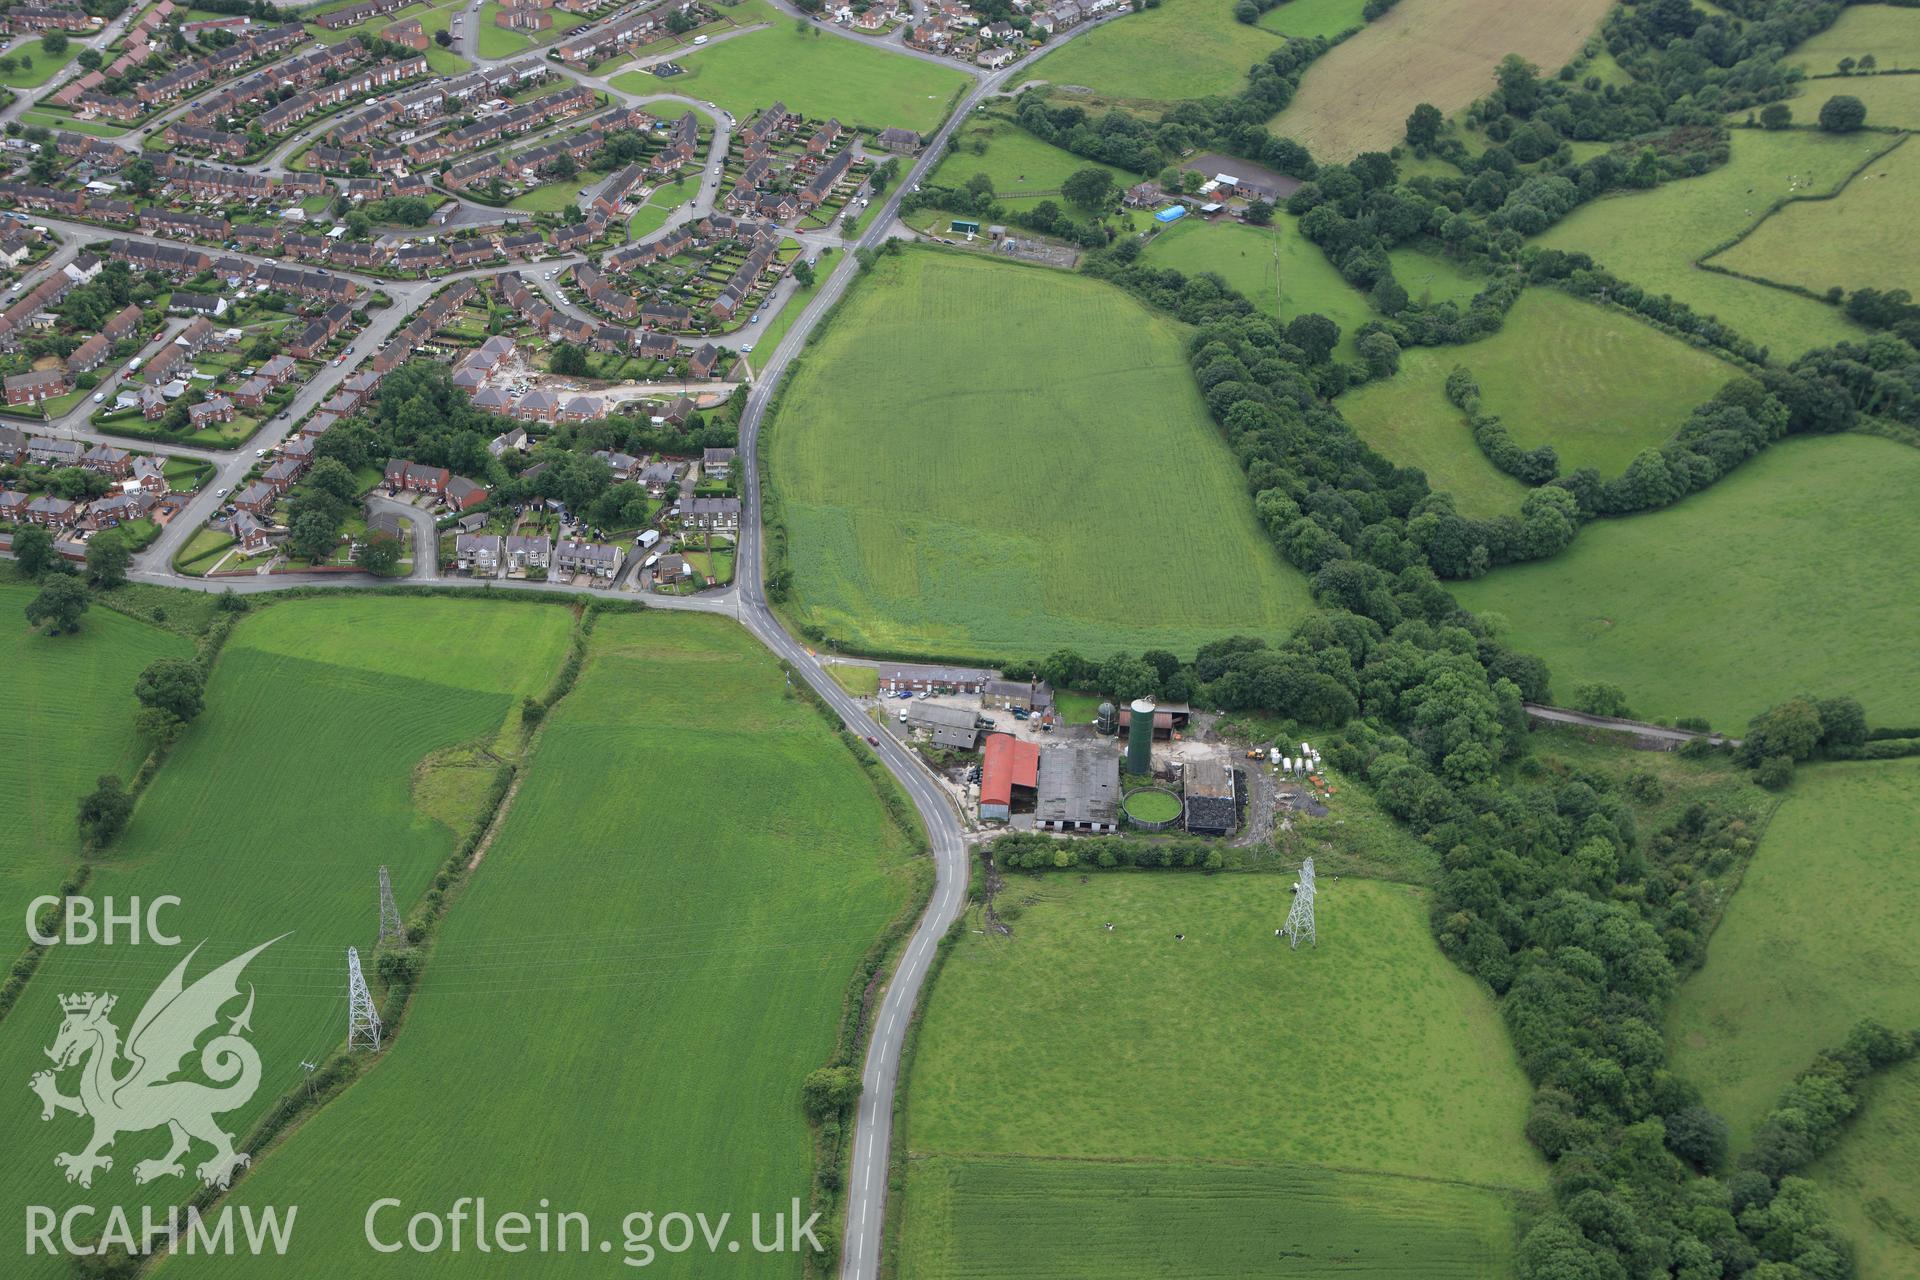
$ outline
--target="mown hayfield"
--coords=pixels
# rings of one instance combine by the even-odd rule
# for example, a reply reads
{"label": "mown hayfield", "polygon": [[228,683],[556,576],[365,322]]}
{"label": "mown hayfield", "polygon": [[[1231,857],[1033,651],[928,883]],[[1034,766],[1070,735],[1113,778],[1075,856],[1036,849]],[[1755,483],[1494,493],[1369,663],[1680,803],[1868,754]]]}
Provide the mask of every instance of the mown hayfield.
{"label": "mown hayfield", "polygon": [[1352,337],[1374,314],[1364,294],[1347,282],[1319,248],[1299,234],[1295,217],[1277,210],[1272,227],[1262,228],[1233,221],[1211,223],[1189,217],[1153,238],[1142,257],[1152,266],[1196,274],[1209,271],[1218,274],[1256,305],[1284,320],[1312,311],[1333,320],[1342,330],[1342,342],[1335,354],[1342,358],[1357,358]]}
{"label": "mown hayfield", "polygon": [[1184,329],[1105,284],[1083,277],[927,249],[884,258],[846,300],[788,385],[766,448],[768,471],[793,543],[794,613],[832,638],[876,651],[989,657],[1042,654],[1066,644],[1093,655],[1163,645],[1184,653],[1210,638],[1237,633],[1278,634],[1308,605],[1304,582],[1278,556],[1254,522],[1242,479],[1196,393],[1183,355]]}
{"label": "mown hayfield", "polygon": [[1081,35],[1031,65],[1024,78],[1089,89],[1102,97],[1149,103],[1173,103],[1202,97],[1232,95],[1244,86],[1249,69],[1282,43],[1273,33],[1236,21],[1230,0],[1168,0],[1159,7],[1130,15]]}
{"label": "mown hayfield", "polygon": [[1365,0],[1287,0],[1261,16],[1258,26],[1280,35],[1297,38],[1334,37],[1345,31],[1363,25]]}
{"label": "mown hayfield", "polygon": [[1100,1276],[1105,1280],[1272,1275],[1350,1280],[1479,1280],[1511,1274],[1514,1211],[1511,1197],[1485,1188],[1304,1167],[1102,1162],[991,1156],[932,1156],[913,1159],[902,1214],[900,1274],[931,1280]]}
{"label": "mown hayfield", "polygon": [[1404,141],[1406,118],[1417,104],[1427,101],[1449,115],[1492,90],[1494,68],[1508,53],[1516,53],[1550,72],[1565,63],[1595,31],[1610,4],[1608,0],[1405,0],[1307,68],[1294,101],[1268,124],[1272,131],[1305,144],[1318,161],[1345,161],[1364,151],[1385,151]]}
{"label": "mown hayfield", "polygon": [[1839,70],[1838,63],[1844,58],[1858,59],[1869,54],[1875,58],[1878,71],[1920,69],[1920,15],[1907,8],[1881,4],[1862,4],[1845,7],[1834,24],[1792,50],[1786,60],[1789,66],[1799,67],[1811,75],[1831,75]]}
{"label": "mown hayfield", "polygon": [[[911,1070],[906,1138],[911,1153],[900,1251],[902,1275],[1247,1274],[1236,1251],[1280,1244],[1320,1275],[1342,1262],[1358,1275],[1497,1275],[1512,1229],[1508,1199],[1541,1188],[1545,1169],[1521,1133],[1528,1093],[1491,1000],[1436,950],[1419,888],[1346,878],[1322,881],[1318,949],[1291,950],[1273,935],[1290,902],[1286,876],[1108,875],[1010,879],[997,900],[1012,937],[965,933],[931,992]],[[1167,1265],[1168,1250],[1199,1243],[1210,1266]],[[1011,1196],[1014,1188],[1057,1184],[1060,1194]],[[1052,1263],[1037,1271],[1021,1264],[1031,1249]]]}
{"label": "mown hayfield", "polygon": [[[411,773],[430,752],[497,732],[523,695],[547,687],[562,657],[571,617],[561,606],[347,596],[278,604],[242,621],[220,656],[207,691],[207,709],[173,751],[88,890],[93,898],[174,895],[183,901],[167,920],[188,945],[206,943],[192,975],[289,930],[244,975],[259,994],[251,1022],[264,1080],[250,1104],[222,1117],[227,1128],[243,1133],[282,1092],[300,1086],[300,1060],[321,1061],[345,1036],[345,946],[374,943],[377,867],[388,865],[399,902],[416,903],[457,836],[411,803]],[[38,1069],[59,1025],[58,995],[85,990],[117,992],[123,1033],[154,986],[183,958],[184,947],[55,947],[3,1027],[0,1068],[23,1083]],[[159,1203],[182,1198],[194,1188],[175,1179],[134,1187],[131,1165],[165,1150],[164,1134],[125,1138],[114,1148],[115,1166],[86,1193],[66,1184],[52,1157],[84,1143],[85,1125],[69,1116],[43,1125],[37,1107],[24,1104],[0,1114],[0,1143],[11,1155],[0,1175],[0,1192],[10,1204]],[[21,1259],[23,1218],[11,1214],[0,1228],[0,1248]],[[64,1261],[34,1267],[16,1262],[10,1274],[67,1276]]]}
{"label": "mown hayfield", "polygon": [[[377,1194],[441,1211],[461,1195],[485,1196],[496,1212],[550,1203],[591,1214],[597,1233],[618,1241],[620,1218],[637,1209],[731,1212],[743,1238],[747,1216],[809,1198],[810,1142],[800,1105],[800,1080],[833,1049],[846,988],[858,962],[914,891],[909,837],[890,820],[871,781],[810,705],[790,693],[778,663],[745,631],[721,619],[648,613],[600,618],[583,673],[540,737],[509,815],[466,892],[448,913],[407,1023],[381,1067],[324,1110],[239,1187],[241,1203],[300,1203],[301,1250],[276,1265],[289,1276],[415,1276],[422,1258],[374,1255],[363,1242],[363,1215]],[[673,1258],[673,1275],[799,1276],[798,1257]],[[543,1256],[541,1276],[608,1276],[604,1256]],[[251,1276],[247,1260],[225,1259],[167,1268],[167,1275]],[[473,1254],[437,1259],[448,1274],[496,1274],[499,1267]],[[420,1156],[367,1163],[369,1147]]]}
{"label": "mown hayfield", "polygon": [[31,898],[58,890],[79,851],[75,820],[77,802],[104,772],[130,780],[146,751],[132,723],[140,706],[133,695],[134,680],[149,663],[161,657],[191,657],[193,647],[181,637],[97,605],[88,612],[78,634],[52,637],[28,626],[22,612],[39,590],[33,586],[9,581],[0,584],[0,661],[7,714],[0,718],[0,757],[8,762],[0,772],[0,920],[20,923]]}
{"label": "mown hayfield", "polygon": [[[1849,291],[1861,288],[1920,290],[1920,256],[1911,252],[1913,213],[1920,195],[1920,147],[1903,145],[1859,173],[1834,199],[1793,202],[1771,215],[1740,243],[1708,260],[1716,266],[1820,292],[1837,285]],[[1916,102],[1920,102],[1920,76],[1888,77],[1916,82]]]}
{"label": "mown hayfield", "polygon": [[1920,656],[1909,642],[1920,625],[1920,598],[1909,588],[1920,568],[1920,514],[1910,499],[1920,481],[1920,450],[1873,437],[1846,436],[1780,443],[1707,490],[1666,510],[1588,526],[1568,550],[1548,561],[1500,569],[1477,581],[1451,584],[1457,599],[1476,614],[1499,613],[1508,621],[1507,643],[1545,658],[1561,699],[1583,681],[1608,681],[1625,689],[1633,712],[1644,717],[1707,716],[1716,727],[1737,730],[1764,708],[1802,691],[1857,696],[1878,725],[1920,724]]}
{"label": "mown hayfield", "polygon": [[1780,131],[1736,130],[1728,163],[1700,177],[1669,183],[1650,191],[1608,196],[1580,208],[1531,242],[1545,247],[1584,252],[1618,276],[1652,292],[1672,295],[1700,313],[1717,317],[1747,339],[1768,346],[1775,362],[1786,363],[1811,348],[1865,333],[1836,309],[1812,298],[1695,267],[1696,260],[1743,233],[1779,199],[1836,191],[1856,168],[1895,141],[1879,134],[1832,135],[1809,130]]}
{"label": "mown hayfield", "polygon": [[1920,1186],[1920,1064],[1908,1063],[1870,1084],[1865,1105],[1852,1118],[1839,1145],[1812,1168],[1811,1176],[1826,1190],[1836,1218],[1856,1252],[1855,1260],[1861,1280],[1904,1280],[1920,1273],[1920,1207],[1915,1206],[1913,1189]]}
{"label": "mown hayfield", "polygon": [[[944,120],[959,90],[970,81],[965,72],[808,27],[800,32],[785,18],[771,27],[675,56],[687,72],[671,80],[671,92],[716,103],[743,121],[778,98],[789,110],[813,118],[836,117],[844,124],[875,129],[898,126],[929,133]],[[661,92],[663,82],[644,72],[626,72],[613,78],[614,85],[642,95]]]}
{"label": "mown hayfield", "polygon": [[1788,1082],[1822,1050],[1839,1045],[1854,1022],[1869,1016],[1902,1029],[1920,1022],[1920,961],[1912,950],[1912,922],[1920,907],[1920,832],[1912,821],[1920,802],[1920,760],[1803,766],[1776,813],[1709,947],[1706,965],[1683,985],[1669,1011],[1667,1030],[1676,1068],[1701,1088],[1707,1101],[1727,1119],[1739,1148]]}
{"label": "mown hayfield", "polygon": [[1342,398],[1341,410],[1365,440],[1390,460],[1426,470],[1433,487],[1453,492],[1463,514],[1486,515],[1515,510],[1526,486],[1492,466],[1474,441],[1464,415],[1445,397],[1445,379],[1456,364],[1470,369],[1481,387],[1483,410],[1499,415],[1521,448],[1550,444],[1558,451],[1562,473],[1592,466],[1609,478],[1621,473],[1641,449],[1659,446],[1672,436],[1695,405],[1706,401],[1739,370],[1638,320],[1549,289],[1525,291],[1497,334],[1465,347],[1417,348],[1403,353],[1400,370],[1392,379],[1368,384]]}

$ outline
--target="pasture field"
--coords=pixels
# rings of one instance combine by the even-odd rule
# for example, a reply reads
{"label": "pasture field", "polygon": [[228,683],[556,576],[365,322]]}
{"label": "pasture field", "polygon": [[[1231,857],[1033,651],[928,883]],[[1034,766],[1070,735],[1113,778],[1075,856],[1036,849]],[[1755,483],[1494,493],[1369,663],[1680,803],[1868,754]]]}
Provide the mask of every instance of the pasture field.
{"label": "pasture field", "polygon": [[1777,200],[1794,195],[1824,194],[1838,189],[1858,166],[1893,143],[1887,136],[1870,133],[1832,135],[1810,130],[1771,131],[1735,130],[1728,163],[1697,178],[1671,182],[1650,191],[1608,196],[1584,205],[1531,242],[1549,248],[1585,252],[1616,275],[1650,292],[1670,294],[1703,314],[1715,316],[1751,341],[1768,346],[1775,362],[1785,363],[1814,347],[1865,333],[1836,309],[1812,298],[1695,267],[1694,263],[1756,223]]}
{"label": "pasture field", "polygon": [[[419,1256],[373,1254],[363,1242],[368,1144],[434,1156],[385,1164],[378,1193],[442,1210],[463,1194],[530,1209],[545,1199],[591,1216],[597,1234],[619,1240],[619,1221],[634,1208],[707,1205],[732,1212],[743,1237],[748,1215],[807,1201],[812,1147],[800,1104],[800,1081],[833,1050],[845,991],[860,959],[909,900],[925,866],[883,806],[873,783],[809,703],[789,692],[780,666],[745,630],[718,618],[650,613],[601,617],[579,680],[538,739],[511,810],[467,890],[446,916],[406,1024],[383,1062],[266,1158],[235,1194],[243,1204],[300,1203],[301,1249],[276,1265],[291,1276],[368,1276],[416,1276]],[[542,1257],[541,1276],[608,1276],[602,1254]],[[232,1258],[181,1260],[167,1275],[250,1276],[258,1264]],[[674,1258],[673,1275],[742,1275],[744,1257]],[[800,1259],[748,1256],[754,1276],[799,1276]],[[454,1275],[497,1273],[472,1253],[435,1259]]]}
{"label": "pasture field", "polygon": [[1736,731],[1767,707],[1803,691],[1858,696],[1876,725],[1920,723],[1920,656],[1907,641],[1920,625],[1920,601],[1908,587],[1920,569],[1920,514],[1909,499],[1920,481],[1920,450],[1879,438],[1851,435],[1779,443],[1709,489],[1667,510],[1589,525],[1570,548],[1548,561],[1499,569],[1479,580],[1449,584],[1457,599],[1475,613],[1497,612],[1510,622],[1506,643],[1547,660],[1560,698],[1586,680],[1620,685],[1636,715],[1647,717],[1706,716],[1716,728]]}
{"label": "pasture field", "polygon": [[1861,1280],[1902,1280],[1920,1273],[1920,1216],[1913,1201],[1913,1189],[1920,1186],[1920,1063],[1907,1063],[1869,1085],[1865,1105],[1853,1116],[1839,1145],[1814,1166],[1810,1174],[1826,1191],[1836,1219],[1857,1252],[1855,1260]]}
{"label": "pasture field", "polygon": [[1411,300],[1436,305],[1450,300],[1463,308],[1489,284],[1487,278],[1439,254],[1401,245],[1388,252],[1397,282],[1406,290]]}
{"label": "pasture field", "polygon": [[[1087,160],[1042,141],[1005,116],[975,114],[957,135],[955,147],[936,168],[930,181],[939,186],[963,187],[974,175],[984,173],[991,179],[997,198],[1016,207],[1050,198],[1075,217],[1084,216],[1060,196],[1060,186],[1072,174],[1087,167],[1106,169],[1119,189],[1141,182],[1141,176],[1119,168]],[[975,146],[984,146],[984,151],[976,153]]]}
{"label": "pasture field", "polygon": [[1845,94],[1859,98],[1867,109],[1867,123],[1871,126],[1887,126],[1907,130],[1920,129],[1920,76],[1912,74],[1889,74],[1802,82],[1800,95],[1788,102],[1800,122],[1810,124],[1815,121],[1820,107],[1830,95]]}
{"label": "pasture field", "polygon": [[[8,714],[0,718],[0,755],[10,763],[0,774],[0,918],[18,925],[31,898],[58,890],[80,849],[74,819],[79,798],[92,790],[100,773],[115,773],[129,782],[147,751],[132,725],[139,705],[132,692],[137,676],[150,662],[163,657],[192,657],[193,649],[186,639],[97,604],[84,616],[79,633],[54,637],[28,627],[22,612],[39,588],[10,578],[0,584],[0,656]],[[7,954],[16,955],[22,945],[17,938]]]}
{"label": "pasture field", "polygon": [[[1492,1001],[1439,953],[1430,936],[1423,890],[1347,877],[1322,882],[1318,949],[1290,950],[1273,935],[1290,902],[1288,877],[1118,874],[1010,878],[995,901],[1012,936],[964,933],[929,998],[908,1082],[909,1169],[899,1250],[901,1275],[1168,1274],[1162,1250],[1205,1240],[1206,1274],[1243,1274],[1223,1252],[1281,1245],[1305,1254],[1306,1275],[1499,1275],[1512,1232],[1511,1200],[1542,1188],[1545,1167],[1521,1134],[1528,1093]],[[1058,1196],[1015,1193],[1058,1178]],[[1020,1264],[1033,1250],[1054,1264],[1040,1271]]]}
{"label": "pasture field", "polygon": [[1364,25],[1364,0],[1286,0],[1261,16],[1257,25],[1282,36],[1305,38],[1320,36],[1331,38],[1346,30]]}
{"label": "pasture field", "polygon": [[1282,44],[1273,33],[1236,21],[1229,0],[1168,0],[1159,7],[1128,15],[1076,38],[1032,64],[1024,78],[1048,81],[1052,86],[1082,86],[1105,98],[1144,103],[1171,103],[1203,97],[1234,95],[1244,86],[1249,69]]}
{"label": "pasture field", "polygon": [[1396,376],[1362,386],[1341,399],[1342,411],[1363,439],[1392,461],[1425,469],[1434,488],[1453,492],[1462,514],[1491,515],[1515,510],[1527,487],[1491,465],[1474,441],[1464,415],[1445,397],[1445,379],[1456,364],[1469,368],[1481,386],[1483,410],[1498,415],[1523,449],[1549,443],[1558,451],[1563,474],[1592,466],[1608,477],[1619,475],[1641,449],[1658,446],[1671,437],[1694,406],[1705,401],[1740,370],[1636,319],[1549,289],[1529,289],[1519,299],[1499,332],[1466,347],[1416,348],[1403,353]]}
{"label": "pasture field", "polygon": [[[149,994],[194,944],[205,944],[189,976],[279,936],[244,975],[259,995],[251,1024],[264,1067],[263,1084],[250,1103],[222,1117],[227,1128],[243,1134],[285,1090],[300,1086],[299,1061],[319,1061],[345,1037],[344,948],[374,942],[377,867],[389,866],[399,903],[416,903],[455,844],[455,833],[412,806],[411,774],[426,755],[497,732],[523,695],[545,689],[561,661],[571,619],[565,607],[357,596],[277,604],[241,621],[216,662],[204,712],[174,749],[88,888],[95,899],[177,894],[182,902],[168,918],[185,947],[53,947],[0,1034],[0,1064],[23,1082],[48,1063],[42,1053],[59,1025],[56,996],[77,991],[112,991],[120,997],[119,1026],[125,1031]],[[52,1157],[85,1144],[85,1122],[70,1116],[43,1124],[37,1107],[22,1104],[0,1116],[0,1142],[13,1156],[0,1174],[0,1194],[13,1204],[69,1205],[92,1195],[96,1203],[157,1204],[185,1198],[199,1183],[168,1178],[136,1188],[133,1163],[164,1153],[165,1134],[130,1135],[114,1147],[115,1168],[97,1176],[91,1194],[66,1184]],[[0,1231],[0,1249],[23,1259],[22,1219],[12,1215]],[[66,1277],[65,1261],[30,1259],[8,1274]]]}
{"label": "pasture field", "polygon": [[1234,221],[1212,223],[1189,217],[1156,236],[1147,246],[1142,259],[1154,267],[1175,269],[1187,274],[1214,271],[1257,306],[1284,320],[1312,311],[1338,323],[1343,337],[1335,355],[1348,359],[1357,358],[1353,338],[1359,327],[1375,316],[1364,294],[1347,282],[1320,249],[1298,233],[1296,217],[1276,210],[1272,227],[1261,228]]}
{"label": "pasture field", "polygon": [[1514,52],[1551,73],[1567,61],[1595,31],[1610,5],[1609,0],[1406,0],[1310,65],[1292,103],[1268,124],[1272,131],[1300,142],[1321,162],[1344,162],[1365,151],[1385,151],[1404,141],[1405,120],[1417,104],[1428,101],[1448,116],[1492,90],[1494,69],[1503,57]]}
{"label": "pasture field", "polygon": [[779,24],[675,57],[687,72],[666,83],[644,72],[628,71],[612,78],[616,87],[643,94],[670,91],[716,103],[743,121],[778,98],[792,111],[812,118],[838,117],[844,124],[876,129],[895,126],[929,132],[941,124],[969,77],[962,71],[812,29],[797,31],[783,18]]}
{"label": "pasture field", "polygon": [[1920,15],[1909,9],[1887,4],[1864,4],[1845,7],[1835,23],[1793,49],[1786,58],[1786,63],[1816,76],[1836,74],[1840,59],[1873,55],[1879,71],[1920,69]]}
{"label": "pasture field", "polygon": [[[1666,1030],[1676,1070],[1699,1086],[1707,1103],[1727,1118],[1737,1152],[1784,1087],[1822,1050],[1837,1046],[1854,1023],[1869,1016],[1895,1027],[1912,1027],[1920,1017],[1920,962],[1912,951],[1912,921],[1920,906],[1920,835],[1912,820],[1920,801],[1920,759],[1801,766],[1709,945],[1706,964],[1681,987],[1670,1007]],[[1856,1118],[1855,1131],[1870,1127]]]}
{"label": "pasture field", "polygon": [[[1163,645],[1182,653],[1223,634],[1279,634],[1309,605],[1304,581],[1279,558],[1254,521],[1239,468],[1224,448],[1193,386],[1183,353],[1184,329],[1101,281],[930,249],[883,257],[813,342],[786,390],[764,457],[792,544],[793,611],[836,640],[883,652],[1013,657],[1072,645],[1091,655]],[[1142,573],[1146,550],[1167,572]]]}
{"label": "pasture field", "polygon": [[[1911,221],[1920,193],[1920,146],[1901,145],[1852,179],[1834,199],[1792,202],[1771,215],[1738,244],[1707,261],[1732,270],[1820,292],[1837,285],[1850,291],[1864,287],[1920,290],[1920,262],[1912,252]],[[1886,78],[1916,81],[1915,101],[1920,104],[1920,75]]]}

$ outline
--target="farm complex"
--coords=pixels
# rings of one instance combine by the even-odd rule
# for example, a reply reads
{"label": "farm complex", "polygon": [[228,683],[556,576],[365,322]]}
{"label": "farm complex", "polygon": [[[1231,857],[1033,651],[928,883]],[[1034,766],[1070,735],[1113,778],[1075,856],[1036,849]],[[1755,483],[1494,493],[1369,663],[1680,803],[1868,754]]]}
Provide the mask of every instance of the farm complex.
{"label": "farm complex", "polygon": [[929,1280],[1072,1277],[1345,1280],[1910,1280],[1920,1273],[1920,862],[1920,253],[1914,235],[1920,8],[1778,0],[336,0],[316,4],[0,3],[0,1049],[0,1276],[36,1280],[685,1276]]}

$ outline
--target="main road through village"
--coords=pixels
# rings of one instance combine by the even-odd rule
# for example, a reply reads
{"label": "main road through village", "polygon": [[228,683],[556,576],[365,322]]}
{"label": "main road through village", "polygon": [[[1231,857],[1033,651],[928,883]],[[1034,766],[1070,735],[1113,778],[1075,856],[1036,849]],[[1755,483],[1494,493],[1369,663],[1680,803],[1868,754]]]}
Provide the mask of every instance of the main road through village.
{"label": "main road through village", "polygon": [[[908,793],[927,831],[936,870],[936,885],[872,1016],[849,1173],[841,1273],[843,1280],[866,1280],[877,1275],[891,1162],[891,1120],[904,1039],[939,940],[957,918],[965,901],[968,867],[961,822],[954,805],[922,762],[891,734],[877,734],[876,754]],[[864,736],[871,723],[856,702],[784,626],[765,597],[758,439],[770,404],[789,366],[859,271],[856,253],[844,252],[773,353],[763,353],[739,425],[739,455],[743,460],[743,505],[734,588],[690,597],[647,597],[647,605],[733,616],[805,679],[853,732]],[[239,450],[220,451],[154,446],[151,451],[207,459],[217,472],[140,557],[130,575],[140,581],[193,590],[261,591],[371,584],[327,575],[262,575],[212,583],[178,573],[171,566],[174,554],[256,462],[252,449],[276,444],[398,329],[445,281],[406,282],[361,279],[394,299],[355,341],[345,363],[327,366],[274,421]],[[890,193],[852,249],[875,249],[895,233],[899,201],[937,165],[959,123],[985,98],[1004,91],[1015,69],[988,72],[956,62],[946,63],[972,73],[975,83]],[[573,592],[564,584],[438,579],[430,563],[433,541],[416,518],[416,577],[449,589]],[[725,156],[724,115],[710,103],[693,103],[714,120],[716,139],[689,217],[706,213],[719,190],[711,161]],[[84,401],[51,431],[85,440],[116,442],[84,426],[91,405]],[[76,244],[107,237],[99,228],[39,218],[67,238],[66,261]],[[822,28],[838,37],[881,46],[892,56],[922,56],[896,40],[875,42],[822,22]],[[557,70],[635,104],[652,100],[615,90],[608,82],[556,66]],[[22,94],[0,117],[15,120],[23,109],[60,86],[56,79],[37,95]],[[83,43],[104,49],[123,24],[118,22]],[[459,51],[479,63],[476,34],[470,25]],[[1057,36],[1055,45],[1121,16],[1124,11]],[[556,270],[586,260],[573,256],[540,264]],[[478,2],[464,8],[468,23],[478,25]],[[494,268],[455,275],[486,276],[513,268]]]}

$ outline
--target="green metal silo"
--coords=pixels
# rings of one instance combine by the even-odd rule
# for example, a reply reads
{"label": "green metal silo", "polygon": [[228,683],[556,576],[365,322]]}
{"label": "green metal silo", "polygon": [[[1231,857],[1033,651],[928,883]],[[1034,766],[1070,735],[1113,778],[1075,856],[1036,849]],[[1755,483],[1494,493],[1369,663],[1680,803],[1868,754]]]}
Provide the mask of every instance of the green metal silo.
{"label": "green metal silo", "polygon": [[1156,708],[1153,702],[1144,698],[1135,700],[1131,705],[1126,768],[1128,773],[1144,775],[1151,773],[1151,748],[1153,733],[1153,722]]}

